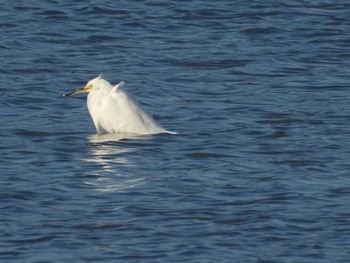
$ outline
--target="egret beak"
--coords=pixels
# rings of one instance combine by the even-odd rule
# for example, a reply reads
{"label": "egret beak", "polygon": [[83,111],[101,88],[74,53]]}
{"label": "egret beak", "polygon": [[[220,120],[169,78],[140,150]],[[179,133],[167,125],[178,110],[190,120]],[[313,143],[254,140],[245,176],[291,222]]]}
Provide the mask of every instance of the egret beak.
{"label": "egret beak", "polygon": [[90,85],[86,85],[85,87],[71,91],[63,95],[64,96],[70,96],[78,94],[86,93],[90,91],[92,87],[91,83]]}

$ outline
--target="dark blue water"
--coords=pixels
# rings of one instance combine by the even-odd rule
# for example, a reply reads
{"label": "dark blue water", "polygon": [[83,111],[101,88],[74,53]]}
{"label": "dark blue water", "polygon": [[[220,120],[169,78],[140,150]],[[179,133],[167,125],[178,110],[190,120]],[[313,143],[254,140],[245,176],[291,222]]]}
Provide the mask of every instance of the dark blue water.
{"label": "dark blue water", "polygon": [[[350,108],[350,4],[346,1],[79,1],[56,0],[44,1],[18,1],[2,1],[0,16],[1,161],[0,168],[0,262],[350,262],[350,257]],[[126,80],[126,88],[163,127],[180,134],[129,138],[108,135],[98,136],[87,112],[85,96],[62,98],[63,93],[80,87],[101,73],[112,83]]]}

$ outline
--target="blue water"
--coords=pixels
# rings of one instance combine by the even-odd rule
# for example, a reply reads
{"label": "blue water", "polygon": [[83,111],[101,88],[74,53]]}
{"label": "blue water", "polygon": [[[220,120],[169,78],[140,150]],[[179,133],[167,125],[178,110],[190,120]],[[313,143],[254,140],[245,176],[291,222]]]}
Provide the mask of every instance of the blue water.
{"label": "blue water", "polygon": [[[2,2],[0,16],[1,150],[0,175],[0,262],[297,262],[350,262],[350,140],[350,50],[350,4],[346,1],[114,1],[23,0]],[[86,96],[62,97],[63,93],[81,87],[101,73],[112,83],[126,80],[126,88],[163,127],[180,134],[151,136],[136,138],[121,138],[117,135],[97,135],[86,108]]]}

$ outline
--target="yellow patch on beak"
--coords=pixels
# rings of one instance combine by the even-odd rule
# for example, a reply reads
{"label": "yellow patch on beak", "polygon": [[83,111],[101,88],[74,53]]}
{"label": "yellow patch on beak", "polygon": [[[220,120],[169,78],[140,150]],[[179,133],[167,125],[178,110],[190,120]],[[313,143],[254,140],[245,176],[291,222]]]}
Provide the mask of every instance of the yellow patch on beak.
{"label": "yellow patch on beak", "polygon": [[86,85],[85,87],[75,90],[74,90],[63,95],[64,96],[70,96],[74,95],[79,94],[90,92],[90,91],[92,88],[93,87],[92,84],[88,84],[90,85]]}

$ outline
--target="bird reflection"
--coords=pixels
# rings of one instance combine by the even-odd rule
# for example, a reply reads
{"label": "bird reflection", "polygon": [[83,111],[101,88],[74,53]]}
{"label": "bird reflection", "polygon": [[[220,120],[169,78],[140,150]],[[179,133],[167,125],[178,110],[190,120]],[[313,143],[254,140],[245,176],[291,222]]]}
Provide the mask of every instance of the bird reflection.
{"label": "bird reflection", "polygon": [[142,135],[126,133],[118,133],[114,134],[96,134],[89,137],[89,141],[92,143],[96,143],[111,142],[115,142],[120,141],[124,139],[140,139],[145,138],[151,136],[149,135]]}
{"label": "bird reflection", "polygon": [[92,168],[93,176],[88,179],[90,180],[83,183],[87,185],[94,186],[97,191],[104,192],[115,192],[120,191],[140,185],[145,178],[141,177],[134,173],[128,172],[134,168],[135,168],[135,164],[128,158],[128,153],[129,153],[137,149],[126,143],[117,142],[123,139],[133,139],[142,138],[142,136],[115,134],[98,134],[89,137],[90,144],[89,155],[91,157],[82,159],[82,161],[92,164],[91,168]]}

